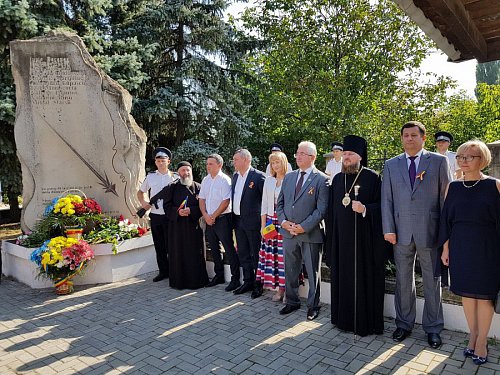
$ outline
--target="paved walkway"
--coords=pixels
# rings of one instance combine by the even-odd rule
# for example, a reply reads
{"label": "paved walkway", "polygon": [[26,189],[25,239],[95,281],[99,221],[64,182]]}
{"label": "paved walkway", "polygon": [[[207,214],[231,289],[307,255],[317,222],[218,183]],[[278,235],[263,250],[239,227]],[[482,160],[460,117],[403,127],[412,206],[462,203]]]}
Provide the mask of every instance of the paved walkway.
{"label": "paved walkway", "polygon": [[67,296],[56,296],[52,290],[33,290],[14,281],[2,280],[0,287],[0,374],[209,374],[425,374],[500,374],[500,344],[490,347],[490,363],[480,367],[462,357],[466,334],[443,330],[444,345],[438,350],[430,349],[426,344],[425,336],[419,325],[410,337],[400,344],[392,342],[391,333],[395,329],[394,320],[387,320],[385,335],[365,337],[354,341],[352,334],[341,332],[330,325],[329,306],[323,306],[319,319],[307,322],[305,307],[285,317],[278,314],[281,304],[272,302],[270,292],[256,300],[251,300],[249,294],[238,296],[225,292],[222,286],[194,291],[179,291],[168,288],[168,281],[151,283],[152,274],[116,283],[96,286],[77,286],[74,294]]}

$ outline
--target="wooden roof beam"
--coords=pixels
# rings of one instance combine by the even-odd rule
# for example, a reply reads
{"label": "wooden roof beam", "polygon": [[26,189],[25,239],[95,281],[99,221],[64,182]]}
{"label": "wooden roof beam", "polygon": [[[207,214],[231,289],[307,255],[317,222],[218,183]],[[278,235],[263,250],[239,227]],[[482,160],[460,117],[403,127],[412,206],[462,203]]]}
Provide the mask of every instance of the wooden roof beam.
{"label": "wooden roof beam", "polygon": [[448,30],[453,30],[457,40],[476,57],[478,61],[488,61],[488,49],[487,44],[460,0],[434,0],[430,1],[426,0],[414,0],[415,5],[420,8],[423,8],[427,5],[432,5],[433,10],[441,16],[447,22]]}

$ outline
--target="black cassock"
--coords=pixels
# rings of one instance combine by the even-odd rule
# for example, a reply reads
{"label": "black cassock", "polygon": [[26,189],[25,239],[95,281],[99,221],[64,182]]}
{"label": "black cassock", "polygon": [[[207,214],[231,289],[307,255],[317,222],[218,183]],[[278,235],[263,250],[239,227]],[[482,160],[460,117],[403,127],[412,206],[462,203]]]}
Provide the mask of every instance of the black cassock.
{"label": "black cassock", "polygon": [[[355,184],[360,186],[357,200],[366,206],[366,216],[357,213],[357,285],[356,334],[363,336],[371,334],[381,334],[384,328],[383,313],[385,282],[385,262],[389,252],[390,246],[383,238],[380,201],[381,197],[381,180],[379,175],[370,169],[364,168],[360,174]],[[326,261],[331,269],[331,322],[342,330],[354,332],[354,301],[355,281],[354,274],[355,214],[350,203],[347,207],[342,204],[342,200],[351,187],[357,175],[347,175],[340,173],[334,177],[330,188],[329,203],[326,224],[327,236],[325,248]],[[350,198],[354,201],[354,186],[350,193]]]}
{"label": "black cassock", "polygon": [[[168,186],[165,190],[164,208],[169,221],[168,232],[169,258],[169,278],[170,286],[177,289],[196,289],[205,286],[208,282],[208,278],[203,250],[203,233],[198,221],[202,215],[199,206],[198,196],[201,185],[195,182],[189,187],[181,184],[179,180]],[[190,215],[186,217],[180,216],[178,212],[179,207],[186,198],[187,196],[187,205],[190,209]]]}

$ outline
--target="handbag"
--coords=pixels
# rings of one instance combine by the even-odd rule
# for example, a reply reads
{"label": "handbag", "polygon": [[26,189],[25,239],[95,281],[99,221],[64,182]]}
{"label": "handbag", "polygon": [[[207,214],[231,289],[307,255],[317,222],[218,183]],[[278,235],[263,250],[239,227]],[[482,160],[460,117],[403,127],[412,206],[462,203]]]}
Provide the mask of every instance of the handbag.
{"label": "handbag", "polygon": [[494,302],[494,309],[497,314],[500,314],[500,289],[497,293],[497,296],[495,301]]}

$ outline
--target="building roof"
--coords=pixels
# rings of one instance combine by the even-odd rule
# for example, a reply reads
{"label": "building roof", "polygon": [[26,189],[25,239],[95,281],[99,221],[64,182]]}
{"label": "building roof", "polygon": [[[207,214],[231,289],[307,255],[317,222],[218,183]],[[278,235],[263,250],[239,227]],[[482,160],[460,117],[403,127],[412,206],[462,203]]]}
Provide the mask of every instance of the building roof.
{"label": "building roof", "polygon": [[477,58],[477,62],[484,62],[500,60],[500,0],[392,0],[400,6],[403,10],[437,45],[448,57],[450,61],[458,62]]}

